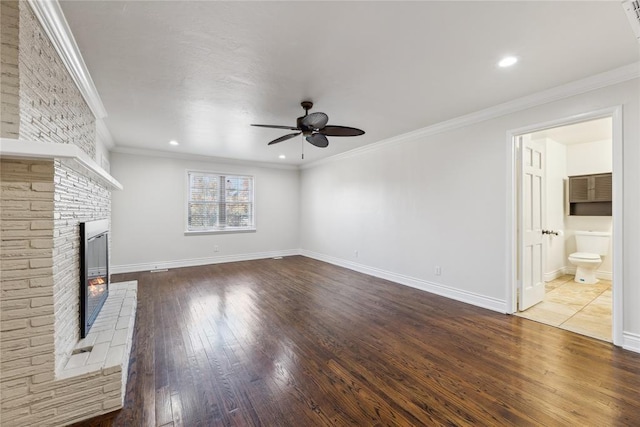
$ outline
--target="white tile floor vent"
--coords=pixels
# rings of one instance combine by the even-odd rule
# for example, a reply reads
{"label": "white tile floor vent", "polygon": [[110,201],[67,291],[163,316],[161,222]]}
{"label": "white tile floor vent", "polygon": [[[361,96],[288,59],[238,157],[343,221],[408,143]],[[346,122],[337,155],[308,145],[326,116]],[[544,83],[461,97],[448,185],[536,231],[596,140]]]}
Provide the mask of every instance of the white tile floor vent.
{"label": "white tile floor vent", "polygon": [[640,0],[625,0],[621,3],[626,12],[634,32],[639,42],[640,42]]}

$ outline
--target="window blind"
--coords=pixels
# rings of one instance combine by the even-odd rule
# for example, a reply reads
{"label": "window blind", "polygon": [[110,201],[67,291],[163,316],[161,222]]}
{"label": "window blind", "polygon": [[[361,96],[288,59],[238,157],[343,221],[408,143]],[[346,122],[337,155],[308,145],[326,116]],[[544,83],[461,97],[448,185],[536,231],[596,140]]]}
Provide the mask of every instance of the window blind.
{"label": "window blind", "polygon": [[188,171],[188,204],[187,208],[188,214],[187,227],[188,231],[209,231],[243,229],[254,229],[254,188],[253,177],[249,176],[233,175]]}

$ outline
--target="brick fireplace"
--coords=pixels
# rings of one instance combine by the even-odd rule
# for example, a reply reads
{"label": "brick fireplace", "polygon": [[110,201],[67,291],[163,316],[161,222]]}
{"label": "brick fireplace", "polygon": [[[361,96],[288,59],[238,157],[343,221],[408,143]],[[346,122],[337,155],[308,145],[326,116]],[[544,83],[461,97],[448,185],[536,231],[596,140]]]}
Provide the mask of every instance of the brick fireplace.
{"label": "brick fireplace", "polygon": [[80,278],[80,222],[106,218],[110,222],[111,192],[122,187],[95,162],[97,149],[96,118],[35,14],[30,2],[2,1],[0,5],[2,22],[1,72],[0,167],[2,214],[0,220],[1,243],[0,344],[0,422],[3,426],[64,425],[117,409],[123,402],[135,314],[136,283],[117,284],[94,325],[95,333],[81,341],[79,324]]}

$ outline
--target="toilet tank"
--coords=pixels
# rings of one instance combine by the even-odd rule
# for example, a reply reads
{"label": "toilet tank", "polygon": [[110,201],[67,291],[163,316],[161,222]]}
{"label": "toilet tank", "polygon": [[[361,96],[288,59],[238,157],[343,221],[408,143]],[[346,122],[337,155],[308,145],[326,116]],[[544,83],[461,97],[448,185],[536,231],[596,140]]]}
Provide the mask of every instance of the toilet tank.
{"label": "toilet tank", "polygon": [[576,231],[575,233],[576,245],[577,251],[602,255],[606,255],[609,247],[610,233],[605,232],[583,231]]}

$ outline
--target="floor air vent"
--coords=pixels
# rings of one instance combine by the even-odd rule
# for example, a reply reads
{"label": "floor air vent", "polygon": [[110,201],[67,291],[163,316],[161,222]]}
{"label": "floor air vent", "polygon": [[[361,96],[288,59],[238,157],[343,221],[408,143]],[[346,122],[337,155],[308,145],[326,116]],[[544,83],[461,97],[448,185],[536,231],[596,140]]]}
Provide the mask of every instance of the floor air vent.
{"label": "floor air vent", "polygon": [[624,0],[622,4],[626,12],[629,19],[630,23],[639,42],[640,42],[640,0]]}

